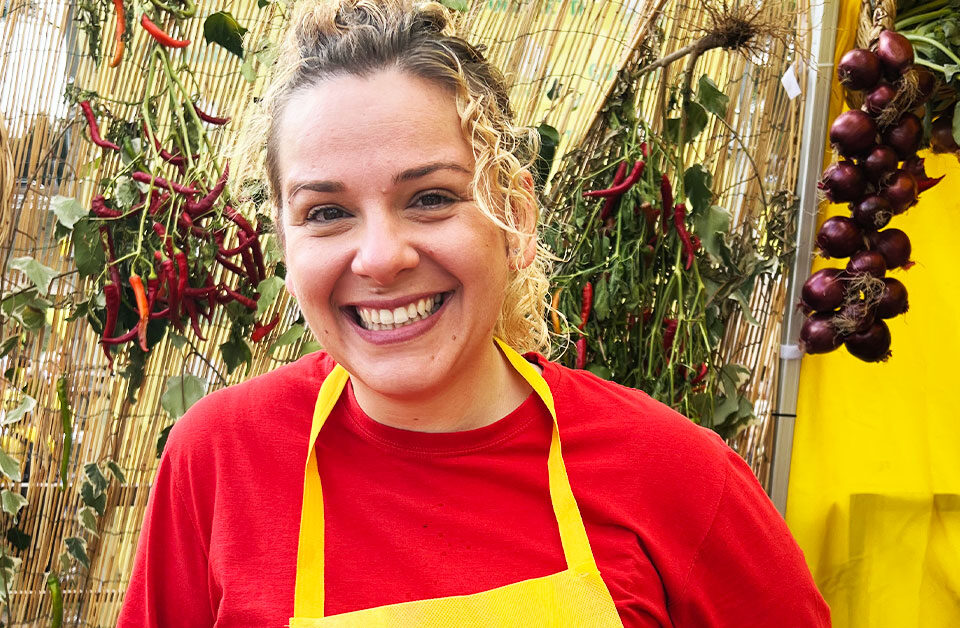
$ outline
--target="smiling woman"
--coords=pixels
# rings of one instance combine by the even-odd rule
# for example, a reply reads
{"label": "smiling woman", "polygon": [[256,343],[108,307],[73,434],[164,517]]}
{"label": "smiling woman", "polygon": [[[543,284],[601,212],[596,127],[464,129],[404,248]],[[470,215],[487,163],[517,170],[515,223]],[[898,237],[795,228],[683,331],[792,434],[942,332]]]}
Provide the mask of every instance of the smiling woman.
{"label": "smiling woman", "polygon": [[268,182],[287,267],[286,284],[324,350],[202,400],[172,429],[151,496],[120,626],[138,626],[517,626],[826,626],[830,619],[796,545],[746,465],[718,438],[643,394],[552,363],[534,351],[546,348],[544,260],[535,237],[538,212],[528,167],[531,143],[513,126],[504,80],[476,48],[455,36],[452,18],[442,6],[430,2],[345,0],[297,5],[260,110],[238,145],[239,170]]}

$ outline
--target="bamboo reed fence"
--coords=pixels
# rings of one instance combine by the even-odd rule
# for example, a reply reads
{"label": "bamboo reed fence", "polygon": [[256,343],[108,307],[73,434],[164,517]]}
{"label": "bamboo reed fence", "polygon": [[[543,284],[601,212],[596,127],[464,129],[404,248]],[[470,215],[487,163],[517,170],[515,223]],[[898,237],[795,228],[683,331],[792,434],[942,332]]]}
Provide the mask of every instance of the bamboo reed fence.
{"label": "bamboo reed fence", "polygon": [[[45,575],[57,564],[66,536],[86,537],[91,568],[62,572],[66,626],[114,626],[130,572],[137,536],[156,462],[156,435],[171,421],[159,404],[167,377],[189,373],[204,378],[213,389],[270,369],[299,356],[303,341],[270,352],[254,345],[252,367],[227,376],[217,348],[229,329],[220,317],[204,327],[207,342],[177,346],[167,340],[152,349],[136,405],[126,401],[126,381],[111,371],[86,320],[68,321],[70,300],[84,289],[72,273],[71,244],[58,236],[49,205],[52,195],[70,196],[88,204],[98,177],[117,165],[96,158],[78,111],[66,109],[61,96],[68,85],[95,90],[117,114],[131,111],[126,98],[141,91],[145,73],[137,63],[126,63],[116,70],[90,62],[75,23],[78,2],[51,0],[6,0],[0,20],[0,262],[4,294],[26,286],[25,276],[9,267],[12,259],[28,255],[62,273],[52,282],[47,325],[21,342],[0,362],[0,398],[9,410],[26,394],[36,399],[36,407],[17,423],[0,425],[0,446],[21,461],[22,481],[7,487],[21,492],[30,504],[15,519],[3,514],[3,533],[14,528],[32,537],[26,550],[5,549],[23,561],[9,593],[11,626],[46,625],[50,607]],[[680,48],[697,35],[706,18],[699,2],[668,0],[588,1],[584,0],[474,1],[463,23],[471,41],[487,45],[489,56],[508,72],[518,123],[533,126],[545,121],[562,131],[558,156],[575,147],[598,146],[605,130],[599,111],[621,70]],[[733,231],[750,238],[765,237],[761,198],[780,198],[790,208],[797,174],[802,98],[789,99],[779,81],[785,70],[804,76],[808,25],[803,1],[798,8],[771,2],[771,11],[801,34],[788,42],[767,41],[761,54],[749,56],[714,50],[700,58],[696,71],[708,73],[732,99],[726,121],[713,123],[690,150],[713,172],[720,203],[734,214]],[[722,346],[725,359],[749,366],[753,374],[747,388],[759,419],[731,441],[764,481],[768,472],[781,317],[785,307],[785,277],[777,276],[756,285],[749,304],[758,326],[737,317],[729,326]],[[202,19],[196,19],[195,31],[179,34],[197,42],[183,51],[181,60],[197,70],[197,90],[219,113],[239,118],[245,104],[263,85],[243,80],[238,60],[220,48],[203,44]],[[118,462],[127,480],[110,484],[96,536],[83,532],[77,521],[83,465],[109,458]],[[281,18],[276,4],[260,9],[255,0],[230,0],[200,7],[200,16],[227,9],[250,31],[250,42],[268,37]],[[63,438],[54,383],[66,373],[75,417],[66,491],[59,490]],[[680,68],[670,66],[643,78],[639,110],[656,126],[661,122],[658,91],[677,81]],[[282,295],[269,314],[280,313],[282,330],[298,318],[296,305]],[[130,58],[144,59],[147,42],[139,31],[127,47]],[[112,43],[113,20],[104,20],[101,38]],[[579,174],[569,163],[557,182]],[[232,124],[214,141],[224,149]],[[731,142],[728,126],[740,139]]]}

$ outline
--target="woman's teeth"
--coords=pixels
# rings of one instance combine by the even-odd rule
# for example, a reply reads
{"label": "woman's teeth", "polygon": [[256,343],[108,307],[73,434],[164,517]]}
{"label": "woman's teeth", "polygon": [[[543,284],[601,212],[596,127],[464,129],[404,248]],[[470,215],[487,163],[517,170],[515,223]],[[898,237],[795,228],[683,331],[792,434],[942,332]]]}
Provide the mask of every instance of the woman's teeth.
{"label": "woman's teeth", "polygon": [[439,308],[443,301],[443,295],[439,294],[434,296],[418,300],[407,305],[392,309],[374,309],[362,307],[356,307],[361,325],[366,329],[379,331],[398,328],[426,318],[431,315]]}

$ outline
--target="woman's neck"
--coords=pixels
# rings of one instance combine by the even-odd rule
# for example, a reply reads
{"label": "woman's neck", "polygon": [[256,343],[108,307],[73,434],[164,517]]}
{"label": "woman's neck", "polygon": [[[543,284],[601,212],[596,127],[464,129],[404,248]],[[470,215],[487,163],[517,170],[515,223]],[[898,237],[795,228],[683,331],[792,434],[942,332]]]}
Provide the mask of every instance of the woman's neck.
{"label": "woman's neck", "polygon": [[350,378],[358,404],[367,415],[382,424],[402,429],[426,432],[449,432],[476,429],[493,423],[517,408],[529,395],[531,388],[491,341],[488,350],[464,367],[457,369],[452,378],[446,381],[442,389],[425,391],[418,395],[406,397],[386,397],[371,389],[355,378]]}

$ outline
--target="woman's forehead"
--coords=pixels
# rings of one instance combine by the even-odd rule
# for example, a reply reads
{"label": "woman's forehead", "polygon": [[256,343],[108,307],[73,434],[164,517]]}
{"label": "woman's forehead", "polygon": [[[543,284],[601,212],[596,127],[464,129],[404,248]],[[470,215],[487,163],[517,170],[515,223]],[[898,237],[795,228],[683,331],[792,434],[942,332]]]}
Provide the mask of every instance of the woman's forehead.
{"label": "woman's forehead", "polygon": [[340,76],[300,90],[291,97],[284,108],[278,131],[278,161],[281,179],[308,164],[318,168],[339,170],[346,166],[372,167],[385,160],[394,162],[402,168],[427,160],[472,161],[472,150],[463,135],[454,97],[438,85],[396,70],[387,70],[366,77]]}

